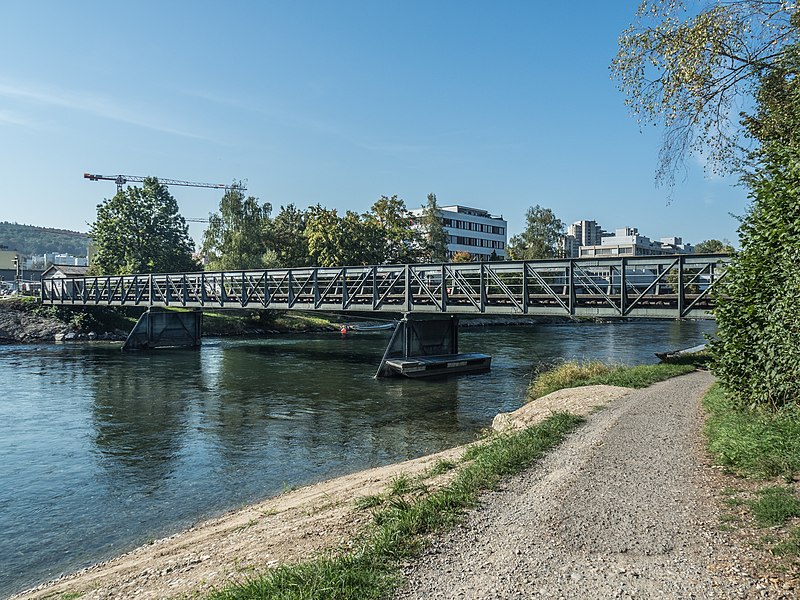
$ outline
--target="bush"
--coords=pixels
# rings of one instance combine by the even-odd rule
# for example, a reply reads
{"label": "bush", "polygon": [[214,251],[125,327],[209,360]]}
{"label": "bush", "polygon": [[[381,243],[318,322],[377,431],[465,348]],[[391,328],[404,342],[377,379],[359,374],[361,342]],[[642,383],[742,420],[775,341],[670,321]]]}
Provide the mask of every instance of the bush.
{"label": "bush", "polygon": [[764,404],[775,408],[798,401],[800,394],[800,257],[800,152],[788,149],[771,149],[764,167],[750,181],[753,205],[740,226],[741,251],[734,256],[726,277],[716,291],[715,312],[718,325],[718,340],[711,343],[712,371],[742,405]]}

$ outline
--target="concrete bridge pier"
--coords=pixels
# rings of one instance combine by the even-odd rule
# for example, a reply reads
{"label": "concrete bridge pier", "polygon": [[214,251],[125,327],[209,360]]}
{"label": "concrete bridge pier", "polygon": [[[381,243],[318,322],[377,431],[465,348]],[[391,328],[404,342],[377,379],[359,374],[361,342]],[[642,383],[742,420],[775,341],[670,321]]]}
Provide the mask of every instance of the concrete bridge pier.
{"label": "concrete bridge pier", "polygon": [[185,311],[165,310],[152,307],[143,313],[129,335],[122,349],[122,351],[169,347],[197,347],[201,344],[202,321],[202,311],[197,310]]}

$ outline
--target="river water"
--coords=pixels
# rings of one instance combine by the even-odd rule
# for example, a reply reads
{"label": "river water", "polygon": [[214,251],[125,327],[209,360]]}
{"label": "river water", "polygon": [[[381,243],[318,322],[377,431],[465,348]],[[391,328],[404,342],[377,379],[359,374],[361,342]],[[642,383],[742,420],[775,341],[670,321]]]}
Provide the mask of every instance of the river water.
{"label": "river water", "polygon": [[492,353],[493,367],[490,373],[429,381],[372,378],[390,333],[289,335],[260,339],[204,339],[200,350],[163,350],[147,353],[121,353],[119,343],[0,346],[0,598],[175,532],[195,522],[294,487],[370,467],[412,458],[473,440],[479,430],[488,426],[496,413],[518,408],[535,365],[562,359],[597,360],[634,364],[657,362],[653,352],[693,346],[714,330],[715,323],[662,321],[601,324],[579,323],[530,327],[461,329],[460,350]]}

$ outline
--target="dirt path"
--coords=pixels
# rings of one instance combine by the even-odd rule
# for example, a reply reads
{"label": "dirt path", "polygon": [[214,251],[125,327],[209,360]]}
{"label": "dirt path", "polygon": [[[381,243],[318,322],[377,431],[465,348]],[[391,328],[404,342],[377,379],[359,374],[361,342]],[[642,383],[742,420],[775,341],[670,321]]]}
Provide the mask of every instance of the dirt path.
{"label": "dirt path", "polygon": [[434,541],[424,556],[408,569],[409,584],[397,595],[398,599],[469,598],[571,598],[591,599],[624,598],[790,598],[741,573],[736,559],[743,553],[719,528],[708,467],[703,462],[698,432],[701,421],[699,400],[714,380],[710,374],[698,372],[631,393],[591,417],[588,423],[536,467],[507,482],[505,488],[487,495],[481,508],[470,514],[464,525]]}

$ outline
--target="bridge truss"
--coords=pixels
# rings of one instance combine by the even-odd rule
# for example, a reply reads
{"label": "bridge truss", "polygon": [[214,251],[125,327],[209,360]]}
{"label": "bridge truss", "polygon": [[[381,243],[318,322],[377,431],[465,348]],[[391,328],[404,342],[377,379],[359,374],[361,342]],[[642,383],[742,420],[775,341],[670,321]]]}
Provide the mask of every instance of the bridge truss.
{"label": "bridge truss", "polygon": [[563,259],[531,261],[303,268],[167,274],[147,274],[42,280],[42,301],[47,304],[87,306],[100,305],[213,309],[222,308],[261,308],[285,310],[414,313],[501,314],[591,317],[710,318],[712,305],[710,292],[724,276],[729,259],[726,255],[678,255],[670,256]]}

